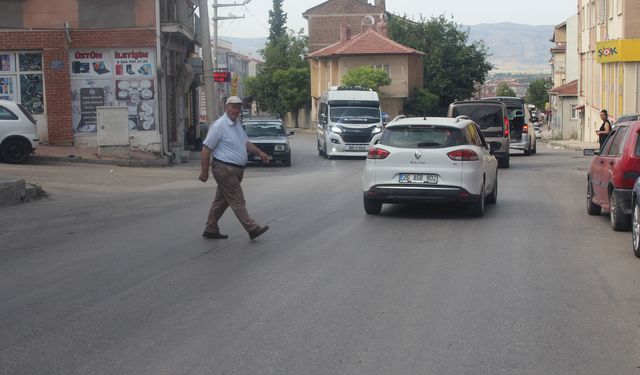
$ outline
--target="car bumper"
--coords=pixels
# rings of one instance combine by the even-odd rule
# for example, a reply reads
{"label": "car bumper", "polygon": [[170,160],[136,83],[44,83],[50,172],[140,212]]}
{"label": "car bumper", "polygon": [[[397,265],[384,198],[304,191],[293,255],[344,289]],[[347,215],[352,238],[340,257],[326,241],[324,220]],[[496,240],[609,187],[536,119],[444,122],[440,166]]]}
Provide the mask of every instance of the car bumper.
{"label": "car bumper", "polygon": [[[291,156],[291,155],[290,151],[284,151],[280,152],[276,151],[266,152],[265,150],[265,154],[266,153],[271,157],[272,161],[281,161],[281,162],[290,160]],[[251,162],[261,162],[260,156],[252,155],[249,160]]]}
{"label": "car bumper", "polygon": [[378,200],[387,203],[395,203],[415,201],[438,203],[463,202],[475,202],[480,199],[480,195],[476,195],[469,193],[466,189],[455,186],[435,186],[413,185],[378,185],[373,187],[364,193],[364,197],[368,199]]}
{"label": "car bumper", "polygon": [[632,215],[632,195],[633,189],[614,189],[612,192],[615,196],[617,202],[625,215]]}
{"label": "car bumper", "polygon": [[518,150],[523,151],[528,149],[529,147],[527,140],[522,142],[514,142],[510,143],[510,149],[514,150]]}

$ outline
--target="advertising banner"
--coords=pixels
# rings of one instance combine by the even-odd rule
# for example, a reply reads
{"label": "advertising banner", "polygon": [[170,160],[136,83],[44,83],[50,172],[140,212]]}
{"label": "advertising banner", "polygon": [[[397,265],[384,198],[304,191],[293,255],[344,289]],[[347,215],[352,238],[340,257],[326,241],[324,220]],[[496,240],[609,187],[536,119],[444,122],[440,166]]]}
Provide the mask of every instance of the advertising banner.
{"label": "advertising banner", "polygon": [[95,77],[107,78],[113,75],[113,62],[110,51],[104,50],[77,50],[71,52],[70,59],[71,76],[80,78]]}
{"label": "advertising banner", "polygon": [[96,107],[101,106],[112,106],[115,104],[113,92],[113,84],[111,80],[71,80],[72,100],[72,117],[73,127],[75,132],[97,132],[97,114]]}
{"label": "advertising banner", "polygon": [[114,54],[115,56],[115,74],[117,78],[125,77],[128,78],[136,78],[153,77],[155,74],[154,64],[155,58],[153,50],[116,50]]}

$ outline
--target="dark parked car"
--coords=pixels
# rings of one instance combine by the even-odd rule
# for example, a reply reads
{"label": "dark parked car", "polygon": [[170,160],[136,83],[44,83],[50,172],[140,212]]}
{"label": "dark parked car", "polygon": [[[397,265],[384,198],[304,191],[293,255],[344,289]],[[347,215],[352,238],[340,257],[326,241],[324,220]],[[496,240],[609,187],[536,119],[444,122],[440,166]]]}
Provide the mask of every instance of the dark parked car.
{"label": "dark parked car", "polygon": [[621,123],[614,129],[600,150],[590,149],[584,150],[584,155],[595,156],[588,173],[586,201],[587,211],[590,215],[599,215],[601,210],[608,211],[612,228],[617,231],[628,229],[631,223],[632,207],[632,190],[637,179],[640,175],[640,144],[639,139],[640,121]]}
{"label": "dark parked car", "polygon": [[[288,140],[288,136],[293,135],[293,131],[286,132],[283,122],[279,119],[273,118],[252,117],[243,121],[243,126],[248,136],[250,141],[258,147],[264,152],[271,156],[272,160],[279,162],[286,166],[291,166],[291,148]],[[259,161],[260,159],[254,156],[255,159],[250,159],[250,161]]]}
{"label": "dark parked car", "polygon": [[632,195],[632,241],[633,251],[636,257],[640,258],[640,197],[640,178],[638,178],[635,183],[633,188]]}
{"label": "dark parked car", "polygon": [[498,101],[460,101],[450,104],[447,116],[455,118],[462,115],[468,117],[480,127],[482,134],[488,143],[499,143],[501,146],[494,151],[494,155],[498,161],[500,167],[505,168],[509,168],[510,162],[509,149],[510,151],[509,122],[507,108],[505,104]]}
{"label": "dark parked car", "polygon": [[615,126],[621,123],[626,122],[632,121],[636,121],[640,120],[640,115],[638,114],[626,114],[628,115],[623,115],[618,118],[613,124],[613,126]]}

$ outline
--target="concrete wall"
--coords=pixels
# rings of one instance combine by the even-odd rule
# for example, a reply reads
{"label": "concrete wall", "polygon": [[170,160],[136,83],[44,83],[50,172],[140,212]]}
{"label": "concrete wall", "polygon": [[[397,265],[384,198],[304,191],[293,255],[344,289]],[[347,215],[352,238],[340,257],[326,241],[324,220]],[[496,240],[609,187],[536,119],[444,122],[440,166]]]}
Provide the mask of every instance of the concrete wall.
{"label": "concrete wall", "polygon": [[576,15],[567,19],[567,33],[566,56],[566,82],[570,82],[579,79],[579,65],[578,42],[578,16]]}

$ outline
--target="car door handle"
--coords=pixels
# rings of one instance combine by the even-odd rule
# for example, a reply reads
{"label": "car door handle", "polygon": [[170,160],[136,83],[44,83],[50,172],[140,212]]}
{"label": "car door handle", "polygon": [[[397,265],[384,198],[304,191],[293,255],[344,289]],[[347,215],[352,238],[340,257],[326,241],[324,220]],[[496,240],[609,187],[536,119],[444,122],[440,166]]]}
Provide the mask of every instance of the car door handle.
{"label": "car door handle", "polygon": [[598,161],[601,163],[599,164],[604,164],[604,161],[602,160]]}

